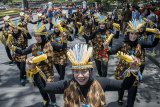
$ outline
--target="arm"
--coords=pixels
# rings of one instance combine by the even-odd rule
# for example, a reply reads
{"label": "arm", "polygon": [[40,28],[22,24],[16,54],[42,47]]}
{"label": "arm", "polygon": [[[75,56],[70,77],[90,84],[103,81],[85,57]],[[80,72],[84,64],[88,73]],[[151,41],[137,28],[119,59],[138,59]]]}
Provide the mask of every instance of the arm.
{"label": "arm", "polygon": [[147,42],[141,42],[141,47],[144,48],[152,48],[156,46],[159,42],[159,38],[155,38],[152,44],[151,44]]}
{"label": "arm", "polygon": [[120,44],[113,46],[111,48],[108,52],[109,55],[112,55],[117,53],[122,47],[124,43],[120,43]]}
{"label": "arm", "polygon": [[62,80],[60,81],[49,83],[46,84],[45,91],[50,92],[57,94],[63,94],[65,89],[69,86],[69,82],[71,81],[68,80]]}
{"label": "arm", "polygon": [[32,39],[32,37],[28,31],[25,37],[28,39]]}
{"label": "arm", "polygon": [[102,87],[104,91],[113,91],[122,90],[126,90],[130,88],[133,84],[135,80],[135,78],[132,73],[130,77],[127,77],[123,80],[116,80],[110,79],[103,77],[101,77],[97,78],[98,81]]}
{"label": "arm", "polygon": [[59,51],[63,50],[63,49],[67,48],[67,43],[59,44],[56,42],[52,42],[51,44],[54,50]]}
{"label": "arm", "polygon": [[89,36],[83,35],[84,38],[88,41],[94,39],[96,37],[97,31],[95,32]]}
{"label": "arm", "polygon": [[16,47],[15,52],[22,55],[26,55],[31,53],[32,51],[33,44],[31,45],[27,48],[23,50],[17,48]]}

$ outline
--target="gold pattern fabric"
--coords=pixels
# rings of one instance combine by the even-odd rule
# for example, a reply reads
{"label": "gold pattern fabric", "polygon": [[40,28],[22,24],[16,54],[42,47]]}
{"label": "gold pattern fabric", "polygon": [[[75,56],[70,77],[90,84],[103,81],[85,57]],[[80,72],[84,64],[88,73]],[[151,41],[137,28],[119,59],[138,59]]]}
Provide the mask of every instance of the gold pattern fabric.
{"label": "gold pattern fabric", "polygon": [[[100,52],[104,50],[103,44],[108,37],[107,35],[103,40],[100,35],[101,34],[97,34],[97,35],[93,40],[92,38],[93,52],[93,57],[98,60],[101,61],[108,62],[108,57],[104,56],[102,56],[101,57]],[[103,54],[106,55],[107,55],[106,51],[104,51]]]}
{"label": "gold pattern fabric", "polygon": [[[13,45],[19,48],[24,49],[27,47],[27,41],[26,41],[24,36],[26,35],[22,33],[21,32],[19,36],[17,35],[15,35],[19,37],[17,39],[13,38],[12,41],[11,41]],[[21,55],[16,53],[12,55],[13,59],[18,62],[25,62],[27,58],[27,55]]]}
{"label": "gold pattern fabric", "polygon": [[[120,60],[119,64],[118,64],[116,69],[115,72],[115,79],[119,80],[123,80],[124,79],[122,75],[129,67],[129,63],[123,60]],[[135,50],[134,56],[140,59],[141,64],[143,64],[145,61],[145,56],[144,51],[141,47],[140,44],[136,44],[138,45],[134,48],[132,49]],[[121,48],[120,52],[121,51],[129,55],[130,55],[131,46],[127,45],[129,44],[123,44],[125,45]],[[138,85],[138,80],[135,80],[134,84],[132,85],[136,85],[134,86]]]}
{"label": "gold pattern fabric", "polygon": [[94,80],[90,87],[88,92],[87,94],[87,98],[84,98],[84,97],[81,91],[80,92],[80,87],[78,85],[75,81],[71,81],[69,86],[66,90],[65,88],[64,95],[64,107],[82,107],[82,104],[90,105],[92,107],[102,107],[106,104],[105,101],[105,94],[102,88],[97,80]]}
{"label": "gold pattern fabric", "polygon": [[36,65],[42,70],[42,72],[46,75],[47,79],[54,76],[53,69],[53,60],[54,62],[53,55],[54,55],[53,52],[53,47],[52,47],[50,42],[47,42],[44,47],[45,48],[41,49],[41,46],[37,44],[34,44],[32,48],[32,55],[34,56],[38,56],[40,51],[41,52],[42,52],[47,55],[47,60],[46,60],[42,62],[44,64],[40,64]]}
{"label": "gold pattern fabric", "polygon": [[[54,53],[54,64],[56,64],[65,65],[67,62],[67,53],[66,55],[67,51],[65,48],[64,50],[63,50],[59,52],[58,52],[54,50],[53,49]],[[62,44],[63,42],[61,38],[62,34],[61,36],[61,33],[58,41],[56,39],[56,35],[52,35],[51,42],[57,42],[58,44]]]}

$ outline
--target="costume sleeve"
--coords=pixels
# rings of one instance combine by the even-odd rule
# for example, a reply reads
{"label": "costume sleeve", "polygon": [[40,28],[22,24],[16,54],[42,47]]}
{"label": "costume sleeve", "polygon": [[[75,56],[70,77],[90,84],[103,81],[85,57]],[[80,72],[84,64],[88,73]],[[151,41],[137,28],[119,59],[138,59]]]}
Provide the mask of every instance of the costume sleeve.
{"label": "costume sleeve", "polygon": [[119,80],[109,79],[105,77],[101,77],[97,78],[98,81],[102,87],[104,91],[113,91],[122,90],[126,90],[130,88],[133,84],[135,80],[135,78],[132,73],[130,77],[127,77],[123,80]]}
{"label": "costume sleeve", "polygon": [[56,42],[52,42],[51,44],[54,50],[59,51],[63,50],[63,49],[67,48],[67,43],[59,44]]}
{"label": "costume sleeve", "polygon": [[156,46],[159,42],[159,38],[155,38],[152,44],[151,44],[147,42],[141,42],[141,47],[144,48],[152,48]]}
{"label": "costume sleeve", "polygon": [[124,43],[120,43],[120,44],[113,46],[111,48],[108,53],[110,55],[115,54],[122,48]]}
{"label": "costume sleeve", "polygon": [[63,80],[59,81],[50,83],[47,83],[45,89],[47,92],[51,92],[57,94],[63,94],[65,89],[69,86],[70,80]]}
{"label": "costume sleeve", "polygon": [[89,36],[83,35],[84,39],[86,39],[86,41],[88,41],[94,39],[96,37],[97,31],[95,32]]}
{"label": "costume sleeve", "polygon": [[27,32],[26,37],[28,39],[32,39],[32,37],[29,32]]}
{"label": "costume sleeve", "polygon": [[22,55],[26,55],[31,53],[32,51],[33,44],[31,45],[27,48],[23,50],[22,50],[18,48],[16,48],[15,52]]}

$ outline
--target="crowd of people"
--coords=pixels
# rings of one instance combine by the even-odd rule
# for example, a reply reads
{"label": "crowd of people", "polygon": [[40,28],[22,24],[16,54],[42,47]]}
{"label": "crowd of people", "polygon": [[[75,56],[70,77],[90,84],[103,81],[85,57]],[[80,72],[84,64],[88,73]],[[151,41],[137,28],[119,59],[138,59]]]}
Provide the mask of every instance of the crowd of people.
{"label": "crowd of people", "polygon": [[[31,15],[25,12],[21,12],[19,16],[20,20],[12,21],[9,16],[4,16],[4,27],[0,29],[1,32],[0,39],[5,47],[7,54],[11,64],[15,62],[20,72],[20,84],[24,87],[28,80],[31,80],[34,85],[37,86],[44,101],[43,103],[44,107],[52,106],[54,107],[58,107],[56,100],[55,94],[64,94],[64,107],[103,107],[107,105],[105,98],[105,91],[118,91],[118,98],[117,100],[119,105],[123,105],[123,99],[124,91],[128,89],[128,95],[126,107],[134,107],[134,103],[136,96],[138,86],[142,80],[142,77],[145,66],[145,50],[148,48],[154,48],[159,42],[160,35],[158,17],[154,12],[155,7],[154,6],[146,8],[140,13],[137,6],[131,6],[127,5],[122,12],[120,19],[115,9],[112,14],[105,15],[100,12],[96,11],[94,7],[88,8],[77,8],[76,12],[69,10],[68,14],[59,9],[48,8],[45,12],[35,14],[39,17],[37,21],[33,21]],[[108,69],[108,62],[110,59],[110,55],[117,55],[120,60],[115,70],[113,69],[115,75],[115,79],[108,79],[107,73]],[[68,41],[73,41],[80,36],[83,37],[86,42],[85,44],[79,43],[67,50],[67,45]],[[71,68],[73,76],[68,80],[65,79],[65,69],[68,65],[66,60],[69,60],[71,64]],[[35,43],[28,45],[28,40],[33,38],[27,28],[28,23],[33,24]],[[55,68],[59,75],[59,81],[55,82],[54,79],[53,65]],[[114,46],[113,39],[118,40],[122,35],[123,41],[117,45]],[[99,77],[95,77],[93,73],[94,64],[96,66]],[[32,54],[32,57],[27,57],[28,54]],[[47,29],[46,24],[49,24],[49,29]],[[28,66],[26,70],[26,65]]]}

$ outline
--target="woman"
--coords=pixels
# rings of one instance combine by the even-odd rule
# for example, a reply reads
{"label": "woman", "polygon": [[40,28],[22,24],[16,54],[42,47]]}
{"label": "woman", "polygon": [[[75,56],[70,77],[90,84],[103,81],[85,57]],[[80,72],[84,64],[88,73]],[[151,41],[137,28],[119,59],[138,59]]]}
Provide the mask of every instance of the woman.
{"label": "woman", "polygon": [[[144,48],[150,48],[155,46],[159,41],[158,37],[157,39],[156,37],[154,41],[152,44],[144,43],[146,42],[139,43],[139,35],[140,37],[139,30],[140,30],[142,26],[140,28],[140,26],[142,22],[140,21],[135,20],[133,21],[128,23],[129,27],[128,25],[127,33],[128,32],[125,39],[124,43],[120,45],[118,45],[118,48],[112,47],[114,48],[109,51],[109,54],[118,53],[116,52],[120,51],[128,55],[132,56],[135,61],[136,59],[136,62],[131,65],[135,65],[134,66],[130,66],[130,62],[129,64],[126,60],[121,59],[118,64],[115,71],[115,79],[119,80],[123,80],[127,74],[126,71],[135,71],[137,72],[135,76],[136,76],[136,79],[132,87],[128,90],[128,94],[127,105],[126,107],[133,107],[136,95],[139,82],[139,81],[141,78],[140,72],[142,68],[143,66],[144,68],[145,56]],[[121,105],[123,104],[123,100],[124,90],[120,90],[118,93],[119,96],[118,101],[119,105]]]}
{"label": "woman", "polygon": [[0,35],[0,40],[3,44],[5,47],[6,52],[8,57],[10,60],[9,64],[13,64],[13,60],[10,49],[9,48],[6,43],[7,39],[8,39],[8,35],[11,34],[12,30],[13,30],[11,26],[10,27],[11,23],[10,16],[6,16],[3,18],[4,22],[4,27],[0,28],[0,31],[2,31],[2,35]]}
{"label": "woman", "polygon": [[[107,51],[106,53],[103,43],[104,45],[104,43],[111,33],[110,30],[111,32],[111,23],[109,24],[108,22],[109,26],[107,28],[106,21],[106,17],[102,15],[98,20],[99,24],[99,27],[97,31],[96,31],[91,35],[90,36],[82,35],[85,39],[86,40],[86,44],[89,40],[91,40],[93,47],[93,52],[94,50],[93,56],[95,60],[96,65],[98,72],[99,76],[103,77],[107,77],[108,61],[109,58],[108,57]],[[119,32],[117,31],[115,36],[113,37],[118,38],[119,34]],[[110,47],[112,43],[112,40],[109,44]],[[104,53],[106,55],[103,55]],[[102,52],[103,54],[101,54]]]}
{"label": "woman", "polygon": [[39,27],[37,25],[34,30],[35,30],[35,38],[37,42],[31,45],[27,48],[23,50],[18,48],[14,46],[12,46],[12,50],[19,54],[24,55],[26,55],[32,53],[32,56],[38,56],[44,54],[48,55],[47,56],[47,60],[41,62],[35,65],[39,66],[38,67],[44,74],[46,78],[46,82],[45,81],[41,80],[42,79],[38,77],[40,76],[35,75],[38,73],[36,72],[34,76],[34,81],[36,85],[39,89],[42,96],[45,102],[44,105],[47,106],[51,99],[51,104],[54,105],[55,105],[56,102],[55,95],[53,95],[49,94],[49,97],[44,88],[46,84],[47,81],[48,82],[54,81],[53,64],[54,59],[53,54],[54,56],[53,49],[54,49],[58,51],[62,50],[66,47],[66,43],[64,42],[63,44],[59,45],[58,44],[54,42],[52,43],[49,41],[48,40],[46,36],[48,36],[48,33],[45,26],[43,26],[43,25]]}
{"label": "woman", "polygon": [[[53,49],[54,53],[54,60],[55,58],[54,63],[55,67],[59,75],[60,75],[59,80],[63,80],[65,76],[65,68],[67,64],[67,54],[66,56],[67,50],[66,52],[67,48],[67,45],[66,48],[61,51],[56,51],[58,50]],[[54,31],[53,33],[49,38],[51,42],[55,42],[60,45],[62,45],[65,41],[67,44],[68,39],[70,41],[72,41],[72,39],[70,35],[69,30],[68,30],[61,26],[62,29],[65,29],[65,31],[60,31],[60,27],[58,27],[58,24],[61,24],[59,23],[54,23]]]}
{"label": "woman", "polygon": [[[22,29],[24,29],[23,27],[21,30],[17,28],[19,27],[15,26],[14,27],[12,35],[12,39],[13,38],[10,42],[10,43],[18,48],[22,49],[22,50],[26,49],[26,48],[28,45],[28,39],[31,39],[32,38],[30,34],[28,33],[30,32],[26,32]],[[19,67],[20,73],[20,82],[22,86],[25,86],[26,82],[26,69],[25,71],[26,65],[26,61],[25,63],[27,56],[28,55],[23,55],[15,53],[15,54],[12,55],[12,57],[15,61],[17,65],[18,69]]]}
{"label": "woman", "polygon": [[67,53],[68,57],[72,64],[72,71],[73,75],[72,79],[68,80],[65,80],[47,84],[45,90],[48,92],[56,94],[60,94],[64,93],[64,107],[81,107],[87,105],[85,106],[98,107],[102,107],[106,105],[105,99],[105,95],[104,91],[110,90],[111,91],[122,89],[127,89],[133,84],[127,84],[127,81],[133,83],[135,79],[133,75],[130,75],[132,76],[126,78],[123,82],[121,81],[114,80],[110,80],[104,77],[94,78],[92,71],[93,67],[93,62],[89,62],[89,60],[92,54],[92,47],[87,48],[87,44],[78,44],[73,47],[73,50],[70,49]]}

